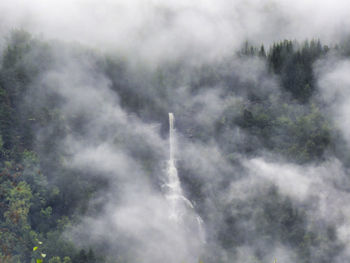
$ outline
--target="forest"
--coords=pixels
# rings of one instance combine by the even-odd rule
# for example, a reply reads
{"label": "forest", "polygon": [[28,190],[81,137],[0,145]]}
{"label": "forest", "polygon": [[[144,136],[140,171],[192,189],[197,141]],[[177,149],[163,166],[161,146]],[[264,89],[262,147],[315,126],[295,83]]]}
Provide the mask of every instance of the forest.
{"label": "forest", "polygon": [[[212,60],[198,62],[185,56],[152,65],[132,59],[122,54],[106,52],[76,43],[41,38],[21,29],[15,29],[3,36],[4,41],[0,54],[0,262],[17,263],[47,262],[58,263],[201,262],[205,263],[252,262],[293,262],[312,263],[345,262],[350,253],[347,232],[350,224],[347,204],[350,199],[350,157],[346,107],[349,94],[350,42],[346,40],[327,46],[317,39],[281,40],[267,46],[246,41],[229,55]],[[174,112],[177,141],[176,164],[184,196],[193,204],[193,210],[203,221],[205,240],[200,242],[193,237],[190,224],[187,229],[172,225],[164,215],[167,204],[164,198],[164,185],[168,155],[168,112]]]}

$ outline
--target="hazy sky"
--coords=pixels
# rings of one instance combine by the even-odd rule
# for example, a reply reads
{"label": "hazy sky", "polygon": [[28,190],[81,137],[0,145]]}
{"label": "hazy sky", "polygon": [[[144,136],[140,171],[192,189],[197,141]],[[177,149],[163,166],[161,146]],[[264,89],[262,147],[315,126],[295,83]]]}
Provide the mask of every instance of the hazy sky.
{"label": "hazy sky", "polygon": [[195,0],[191,1],[179,0],[130,0],[126,1],[118,0],[2,0],[0,4],[0,30],[6,30],[19,27],[49,38],[56,38],[88,44],[102,48],[110,48],[127,53],[138,54],[144,58],[153,59],[176,56],[189,50],[197,52],[201,55],[212,56],[230,51],[247,38],[260,44],[287,38],[302,40],[309,38],[321,38],[325,43],[337,39],[350,31],[350,3],[346,0],[328,0],[324,1],[310,0],[284,0],[280,1],[268,0]]}

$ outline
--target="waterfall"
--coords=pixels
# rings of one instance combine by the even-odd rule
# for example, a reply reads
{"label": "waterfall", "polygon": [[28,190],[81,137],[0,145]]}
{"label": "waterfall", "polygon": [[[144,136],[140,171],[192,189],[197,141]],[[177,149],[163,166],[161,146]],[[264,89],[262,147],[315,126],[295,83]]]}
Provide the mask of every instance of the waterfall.
{"label": "waterfall", "polygon": [[176,135],[175,131],[174,126],[175,119],[173,113],[169,113],[169,158],[167,168],[167,181],[165,185],[166,189],[166,199],[168,200],[170,208],[170,212],[169,217],[173,220],[178,223],[183,223],[189,226],[198,228],[198,236],[203,243],[205,239],[203,227],[202,228],[203,221],[195,212],[193,204],[184,196],[181,186],[180,180],[178,176],[178,172],[176,166]]}
{"label": "waterfall", "polygon": [[167,169],[167,181],[166,185],[167,189],[166,197],[170,203],[170,218],[179,221],[181,220],[186,208],[185,206],[186,204],[193,207],[190,201],[184,197],[175,163],[175,138],[174,121],[175,121],[173,113],[169,113],[169,157]]}

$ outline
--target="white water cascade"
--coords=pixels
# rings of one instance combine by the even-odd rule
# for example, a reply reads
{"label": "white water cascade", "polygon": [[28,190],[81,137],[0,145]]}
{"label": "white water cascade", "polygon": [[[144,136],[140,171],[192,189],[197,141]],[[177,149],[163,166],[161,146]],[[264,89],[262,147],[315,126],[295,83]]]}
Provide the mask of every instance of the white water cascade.
{"label": "white water cascade", "polygon": [[[198,238],[204,243],[205,237],[202,225],[203,223],[201,218],[195,213],[193,205],[184,195],[181,186],[176,166],[175,152],[176,150],[176,136],[174,127],[174,123],[175,119],[173,113],[169,113],[169,150],[170,154],[168,162],[167,171],[167,181],[165,185],[166,189],[166,197],[169,203],[170,208],[170,212],[169,217],[173,220],[178,223],[183,223],[193,227],[195,225],[196,228],[198,228]],[[194,222],[187,222],[192,221]]]}

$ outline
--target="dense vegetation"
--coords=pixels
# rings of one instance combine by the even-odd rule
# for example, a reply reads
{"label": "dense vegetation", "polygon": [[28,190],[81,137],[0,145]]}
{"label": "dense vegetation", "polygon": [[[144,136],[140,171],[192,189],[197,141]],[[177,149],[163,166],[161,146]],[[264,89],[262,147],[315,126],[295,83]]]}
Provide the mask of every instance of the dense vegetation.
{"label": "dense vegetation", "polygon": [[[80,247],[62,233],[79,222],[84,215],[99,211],[102,205],[89,202],[108,186],[108,179],[92,173],[88,176],[83,172],[65,165],[69,154],[61,143],[62,139],[71,133],[84,135],[90,124],[86,116],[66,116],[61,107],[65,100],[59,94],[49,90],[44,94],[36,89],[37,81],[48,69],[53,68],[57,50],[68,53],[78,61],[90,61],[92,67],[109,78],[111,90],[119,95],[121,107],[127,112],[147,122],[160,123],[164,138],[167,132],[167,111],[174,111],[178,118],[177,129],[188,141],[206,143],[214,140],[225,155],[226,160],[238,170],[243,169],[239,164],[239,156],[257,156],[264,152],[300,165],[321,162],[329,155],[338,157],[347,165],[347,152],[340,146],[342,139],[334,125],[322,111],[322,100],[317,97],[318,87],[313,67],[315,62],[330,55],[347,56],[343,47],[326,47],[316,40],[299,43],[285,40],[268,48],[252,46],[248,43],[244,44],[240,52],[219,61],[190,65],[180,59],[151,71],[144,65],[133,71],[128,68],[127,61],[117,56],[104,55],[80,46],[39,40],[22,31],[15,31],[8,37],[7,44],[1,52],[0,83],[0,262],[29,262],[41,256],[39,250],[46,254],[44,261],[53,263],[108,262],[115,262],[102,247]],[[209,233],[208,244],[218,243],[226,250],[235,254],[235,247],[243,244],[256,247],[256,252],[252,257],[259,263],[265,253],[254,240],[265,240],[268,248],[281,243],[291,248],[297,255],[298,262],[330,262],[335,254],[342,250],[343,244],[338,240],[333,225],[307,227],[305,212],[271,184],[269,190],[247,200],[234,200],[228,205],[217,205],[217,212],[223,215],[216,233]],[[217,114],[209,124],[190,120],[203,105],[177,106],[173,96],[181,86],[187,86],[192,97],[221,87],[221,98],[239,97],[239,100],[228,100],[224,110]],[[186,160],[179,160],[179,173],[188,197],[196,202],[196,208],[208,225],[218,223],[208,216],[204,198],[211,195],[207,186],[187,167]],[[133,154],[150,172],[158,161],[154,155],[138,151]],[[239,221],[243,218],[258,227],[242,236]],[[250,63],[258,63],[265,73],[249,78]],[[212,255],[204,255],[207,262],[219,262],[212,248]],[[225,180],[233,181],[242,175],[238,173],[226,176]],[[218,191],[224,191],[227,184],[223,181]],[[38,251],[32,251],[35,246],[41,247]],[[240,77],[244,70],[246,77]],[[256,238],[246,238],[250,234]],[[277,91],[274,83],[278,83]]]}

